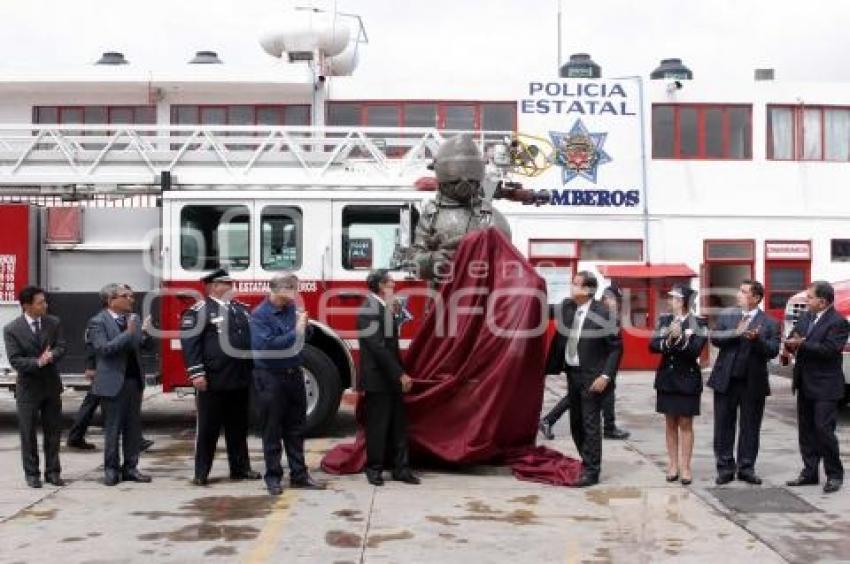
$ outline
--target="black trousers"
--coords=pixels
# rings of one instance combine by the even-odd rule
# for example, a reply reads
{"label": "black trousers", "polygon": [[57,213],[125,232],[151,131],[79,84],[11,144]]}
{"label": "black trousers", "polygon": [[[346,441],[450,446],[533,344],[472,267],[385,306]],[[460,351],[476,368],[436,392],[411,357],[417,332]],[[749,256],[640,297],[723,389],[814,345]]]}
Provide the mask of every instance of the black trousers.
{"label": "black trousers", "polygon": [[101,401],[100,397],[90,392],[88,392],[80,406],[72,426],[67,437],[69,442],[79,442],[84,440],[89,426],[90,426],[96,411]]}
{"label": "black trousers", "polygon": [[250,462],[247,441],[249,418],[249,388],[229,390],[211,390],[199,392],[196,399],[197,411],[197,426],[195,452],[195,477],[206,478],[210,472],[222,426],[224,431],[230,474],[235,474],[250,470]]}
{"label": "black trousers", "polygon": [[[737,471],[753,471],[758,453],[760,441],[760,433],[765,407],[765,395],[748,393],[746,379],[731,379],[726,393],[714,392],[714,452],[718,473],[727,474]],[[733,453],[739,416],[740,416],[740,426],[738,431],[737,454],[737,463]]]}
{"label": "black trousers", "polygon": [[40,475],[40,468],[38,452],[37,429],[40,421],[43,435],[45,462],[45,475],[59,474],[61,470],[59,458],[59,454],[61,435],[61,396],[57,393],[18,395],[16,402],[21,444],[21,453],[24,472],[27,477],[35,477]]}
{"label": "black trousers", "polygon": [[799,388],[797,395],[798,434],[799,446],[804,466],[803,474],[808,477],[817,479],[820,460],[823,459],[826,477],[843,480],[844,471],[840,458],[838,441],[835,433],[837,420],[838,402],[834,400],[818,400],[807,398],[803,390]]}
{"label": "black trousers", "polygon": [[366,392],[366,435],[367,471],[380,473],[388,462],[390,454],[393,471],[398,474],[402,473],[409,468],[409,462],[406,421],[403,397],[400,393]]}
{"label": "black trousers", "polygon": [[304,430],[306,419],[306,389],[302,369],[272,372],[256,368],[253,373],[257,401],[261,412],[261,432],[266,469],[264,478],[267,483],[279,483],[283,475],[281,463],[282,454],[281,441],[285,449],[290,472],[290,480],[295,482],[305,480],[308,474],[304,454]]}
{"label": "black trousers", "polygon": [[[615,390],[611,389],[602,395],[602,410],[603,422],[605,431],[613,431],[616,427],[615,404]],[[550,410],[544,418],[550,425],[554,425],[570,407],[569,392],[558,401],[554,407]]]}
{"label": "black trousers", "polygon": [[598,375],[585,371],[580,368],[568,367],[568,381],[571,436],[578,451],[581,456],[585,474],[598,478],[601,468],[602,433],[601,422],[601,412],[605,397],[614,390],[608,389],[601,394],[593,392],[588,389]]}
{"label": "black trousers", "polygon": [[[125,378],[122,388],[115,397],[102,397],[101,401],[104,417],[104,470],[108,473],[122,470],[132,470],[137,467],[139,458],[141,433],[141,418],[142,386],[138,380],[131,378]],[[123,450],[123,466],[120,455]]]}

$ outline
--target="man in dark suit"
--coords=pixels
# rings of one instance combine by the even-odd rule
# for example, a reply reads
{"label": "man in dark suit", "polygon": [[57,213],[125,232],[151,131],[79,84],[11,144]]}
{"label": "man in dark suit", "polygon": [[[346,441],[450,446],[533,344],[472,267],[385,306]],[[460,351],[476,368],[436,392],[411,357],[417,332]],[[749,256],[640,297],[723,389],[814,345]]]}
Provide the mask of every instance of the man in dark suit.
{"label": "man in dark suit", "polygon": [[412,379],[404,371],[400,357],[398,338],[402,314],[399,304],[394,298],[394,282],[386,269],[379,269],[370,273],[366,280],[370,292],[358,314],[357,323],[360,352],[360,388],[365,391],[366,413],[366,447],[367,453],[366,476],[370,484],[380,486],[384,484],[382,473],[388,452],[392,453],[392,479],[415,485],[421,481],[410,471],[403,394],[409,392],[412,386]]}
{"label": "man in dark suit", "polygon": [[842,367],[842,352],[850,334],[850,324],[834,309],[834,288],[828,282],[816,281],[807,288],[808,311],[799,318],[785,344],[786,351],[796,357],[793,372],[793,389],[797,394],[798,438],[804,468],[797,478],[787,482],[788,486],[815,485],[819,480],[819,465],[822,458],[827,479],[823,489],[826,494],[840,490],[843,483],[843,468],[840,458],[838,441],[835,433],[838,406],[844,394],[844,377]]}
{"label": "man in dark suit", "polygon": [[7,354],[11,365],[17,371],[16,388],[16,400],[21,442],[21,454],[27,484],[33,488],[41,488],[40,470],[36,429],[40,417],[42,427],[45,456],[45,481],[56,486],[66,485],[61,476],[59,453],[61,430],[61,398],[62,386],[57,363],[67,351],[60,321],[56,316],[47,315],[47,302],[43,289],[28,285],[19,293],[19,301],[24,313],[4,327],[3,335]]}
{"label": "man in dark suit", "polygon": [[[150,482],[151,478],[138,470],[141,434],[141,404],[145,380],[141,362],[141,348],[149,344],[151,340],[147,333],[150,326],[150,316],[141,324],[137,315],[133,313],[134,297],[133,291],[125,284],[110,283],[101,290],[101,299],[105,308],[89,320],[86,332],[86,345],[95,355],[95,375],[91,392],[100,396],[104,415],[104,432],[105,438],[104,457],[105,485],[114,486],[121,480],[143,482]],[[123,450],[123,466],[120,461],[119,440]]]}
{"label": "man in dark suit", "polygon": [[[761,426],[765,405],[765,399],[770,393],[767,363],[779,353],[780,337],[778,324],[757,307],[764,298],[764,286],[754,279],[741,282],[737,296],[737,307],[721,312],[710,341],[720,349],[707,385],[714,390],[714,450],[718,475],[715,483],[722,485],[734,480],[736,469],[738,479],[756,485],[763,483],[755,472],[755,464],[758,453]],[[737,419],[740,411],[740,429],[738,437],[737,464],[733,453]]]}
{"label": "man in dark suit", "polygon": [[[546,374],[567,373],[571,434],[584,463],[582,474],[575,486],[584,487],[598,483],[601,466],[601,408],[606,395],[612,391],[623,348],[619,328],[604,305],[594,299],[598,286],[597,278],[591,272],[583,271],[575,275],[572,282],[572,299],[565,299],[556,313],[557,333],[553,339],[547,357]],[[560,416],[557,405],[542,421],[547,422]]]}
{"label": "man in dark suit", "polygon": [[206,284],[207,297],[184,312],[181,318],[181,347],[189,378],[197,392],[197,429],[193,485],[207,485],[221,429],[224,428],[230,475],[233,480],[257,480],[262,476],[251,469],[247,440],[249,421],[249,390],[252,366],[250,346],[250,312],[244,304],[232,299],[232,280],[224,269],[218,269],[200,280]]}

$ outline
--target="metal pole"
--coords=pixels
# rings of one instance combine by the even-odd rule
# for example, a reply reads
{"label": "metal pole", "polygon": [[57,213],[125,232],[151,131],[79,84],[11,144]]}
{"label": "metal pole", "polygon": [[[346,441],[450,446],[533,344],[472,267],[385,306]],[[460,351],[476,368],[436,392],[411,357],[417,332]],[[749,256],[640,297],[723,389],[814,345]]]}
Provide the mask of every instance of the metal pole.
{"label": "metal pole", "polygon": [[562,17],[561,0],[557,0],[557,67],[557,71],[559,74],[562,64]]}

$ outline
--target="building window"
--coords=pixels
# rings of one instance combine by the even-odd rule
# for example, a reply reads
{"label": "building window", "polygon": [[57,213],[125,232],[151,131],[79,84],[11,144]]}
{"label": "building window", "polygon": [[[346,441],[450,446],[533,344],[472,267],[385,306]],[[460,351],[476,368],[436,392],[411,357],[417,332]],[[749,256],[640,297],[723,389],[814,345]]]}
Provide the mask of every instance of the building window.
{"label": "building window", "polygon": [[310,124],[309,112],[309,105],[241,105],[171,105],[171,123],[178,125],[262,125],[285,126],[305,126]]}
{"label": "building window", "polygon": [[[351,205],[344,208],[342,214],[342,266],[347,270],[367,270],[381,268],[396,270],[401,268],[396,251],[400,242],[401,216],[401,205]],[[411,231],[418,222],[418,212],[412,208],[410,225]]]}
{"label": "building window", "polygon": [[263,209],[261,216],[261,265],[263,269],[268,271],[287,270],[298,270],[301,265],[301,248],[302,214],[300,209],[292,207],[268,206]]}
{"label": "building window", "polygon": [[710,261],[752,261],[755,257],[755,245],[753,240],[744,240],[740,241],[705,241],[705,260]]}
{"label": "building window", "polygon": [[224,268],[235,271],[247,269],[250,263],[250,218],[248,206],[207,205],[189,205],[181,209],[180,224],[180,252],[181,268],[191,271]]}
{"label": "building window", "polygon": [[35,106],[33,110],[34,123],[43,124],[91,124],[95,125],[102,124],[156,124],[156,111],[155,106]]}
{"label": "building window", "polygon": [[610,261],[643,261],[643,242],[638,240],[584,240],[580,242],[580,249],[579,251],[581,260]]}
{"label": "building window", "polygon": [[850,262],[850,239],[831,239],[831,258],[832,262]]}
{"label": "building window", "polygon": [[803,160],[850,161],[850,108],[811,106],[767,106],[767,155],[770,160]]}
{"label": "building window", "polygon": [[699,159],[744,160],[752,158],[752,141],[751,106],[737,105],[691,104],[656,104],[652,110],[652,138],[653,158],[662,159]]}
{"label": "building window", "polygon": [[328,102],[327,107],[327,125],[339,126],[408,127],[412,128],[431,127],[442,129],[486,131],[514,131],[516,127],[516,104],[512,102],[433,102],[429,101],[403,102],[367,101],[347,102]]}

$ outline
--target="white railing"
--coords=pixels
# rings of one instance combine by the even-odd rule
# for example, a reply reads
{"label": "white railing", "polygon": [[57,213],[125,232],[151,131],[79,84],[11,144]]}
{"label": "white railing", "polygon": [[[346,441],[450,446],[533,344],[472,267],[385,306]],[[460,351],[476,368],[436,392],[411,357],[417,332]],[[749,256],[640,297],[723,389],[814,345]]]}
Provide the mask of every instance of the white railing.
{"label": "white railing", "polygon": [[[14,124],[0,126],[0,186],[76,184],[156,184],[161,172],[170,172],[176,184],[282,185],[311,187],[350,186],[387,187],[409,185],[425,173],[443,139],[460,132],[418,128],[228,126],[94,125],[45,125]],[[503,141],[511,132],[473,132],[473,136],[485,151],[492,143]]]}

